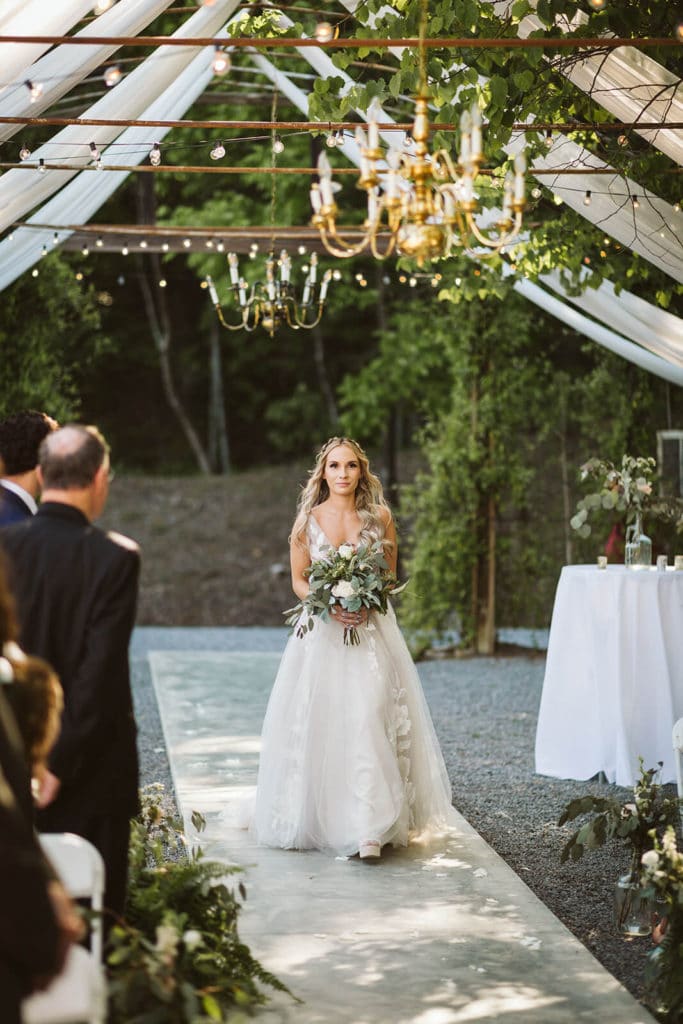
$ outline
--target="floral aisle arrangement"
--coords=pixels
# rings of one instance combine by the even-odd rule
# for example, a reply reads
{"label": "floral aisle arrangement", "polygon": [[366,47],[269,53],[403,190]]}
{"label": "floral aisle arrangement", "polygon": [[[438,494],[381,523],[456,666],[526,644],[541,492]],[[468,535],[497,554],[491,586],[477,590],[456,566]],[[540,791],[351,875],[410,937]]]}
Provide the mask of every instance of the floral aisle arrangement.
{"label": "floral aisle arrangement", "polygon": [[643,883],[663,906],[663,916],[657,930],[659,942],[649,955],[647,980],[658,1010],[669,1024],[681,1024],[683,1020],[683,853],[678,848],[675,829],[670,825],[661,839],[655,839],[653,848],[644,854],[641,862]]}
{"label": "floral aisle arrangement", "polygon": [[588,480],[595,484],[595,489],[578,501],[576,511],[569,523],[584,539],[591,534],[591,526],[588,520],[591,514],[598,510],[617,511],[625,512],[629,521],[633,520],[652,505],[653,481],[656,465],[654,458],[623,455],[620,469],[612,463],[593,457],[580,467],[580,479],[583,483]]}
{"label": "floral aisle arrangement", "polygon": [[570,801],[564,809],[557,824],[561,826],[583,815],[594,815],[573,833],[563,848],[561,859],[563,863],[570,859],[577,862],[586,850],[601,847],[608,839],[622,839],[630,853],[630,867],[627,875],[620,879],[622,901],[617,903],[617,924],[621,930],[636,933],[631,927],[627,927],[627,918],[632,909],[624,898],[627,888],[640,893],[643,887],[641,862],[644,854],[653,849],[656,838],[661,838],[669,827],[677,824],[682,800],[667,796],[658,780],[661,762],[657,768],[645,769],[641,757],[639,777],[634,788],[634,801],[622,804],[616,798],[587,796]]}
{"label": "floral aisle arrangement", "polygon": [[[316,616],[328,622],[333,607],[338,606],[349,612],[356,612],[362,609],[373,610],[386,615],[389,596],[400,593],[406,584],[398,585],[396,576],[389,569],[385,556],[382,541],[377,541],[371,544],[360,544],[356,547],[350,544],[343,544],[336,551],[330,547],[330,557],[312,562],[305,572],[309,585],[309,593],[292,608],[284,612],[287,624],[295,628],[296,636],[300,638],[313,628]],[[344,627],[343,642],[348,645],[357,645],[361,641],[357,627]]]}
{"label": "floral aisle arrangement", "polygon": [[[268,1001],[260,985],[287,992],[286,986],[261,966],[238,936],[237,920],[241,905],[234,891],[225,884],[225,878],[241,870],[236,867],[203,860],[200,849],[187,850],[185,836],[162,809],[163,787],[155,784],[142,791],[142,814],[132,824],[129,863],[129,895],[125,919],[116,923],[111,931],[108,958],[110,1024],[195,1024],[199,1021],[242,1023],[253,1008]],[[200,814],[193,815],[193,823],[200,832],[205,824]],[[236,888],[243,901],[247,894],[241,881]]]}

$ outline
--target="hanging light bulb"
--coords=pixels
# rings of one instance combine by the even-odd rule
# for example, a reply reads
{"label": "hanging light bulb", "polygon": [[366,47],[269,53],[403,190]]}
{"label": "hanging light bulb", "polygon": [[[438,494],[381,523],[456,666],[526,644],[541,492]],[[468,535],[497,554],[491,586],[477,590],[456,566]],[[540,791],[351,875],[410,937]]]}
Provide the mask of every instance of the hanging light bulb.
{"label": "hanging light bulb", "polygon": [[97,16],[101,15],[112,7],[115,1],[116,0],[97,0],[93,6],[93,14]]}
{"label": "hanging light bulb", "polygon": [[30,102],[33,103],[39,99],[43,92],[43,85],[39,82],[34,82],[28,79],[24,83],[29,92],[30,98]]}
{"label": "hanging light bulb", "polygon": [[100,159],[100,153],[98,147],[94,141],[89,144],[89,146],[92,159],[96,164]]}
{"label": "hanging light bulb", "polygon": [[591,205],[592,197],[591,190],[587,190],[584,197],[583,204],[587,207]]}
{"label": "hanging light bulb", "polygon": [[607,6],[607,0],[588,0],[589,5],[592,9],[596,11],[600,11],[604,10]]}
{"label": "hanging light bulb", "polygon": [[96,247],[100,248],[103,247],[103,240],[101,236],[98,236],[96,240]]}
{"label": "hanging light bulb", "polygon": [[43,158],[40,158],[39,161],[38,171],[41,173],[45,173],[47,169],[45,165],[45,162]]}
{"label": "hanging light bulb", "polygon": [[676,38],[679,42],[683,42],[683,19],[676,24],[674,32]]}
{"label": "hanging light bulb", "polygon": [[89,254],[89,249],[86,243],[82,247],[81,252],[84,257],[87,257]]}
{"label": "hanging light bulb", "polygon": [[540,198],[542,194],[541,187],[535,186],[531,191],[531,196],[536,200]]}
{"label": "hanging light bulb", "polygon": [[139,248],[144,249],[148,248],[148,242],[144,239],[142,239],[139,243]]}
{"label": "hanging light bulb", "polygon": [[121,253],[123,256],[127,256],[129,252],[129,250],[128,245],[124,243],[123,247],[122,245]]}
{"label": "hanging light bulb", "polygon": [[152,166],[158,167],[161,163],[161,152],[159,144],[155,142],[152,147],[149,154],[149,159]]}
{"label": "hanging light bulb", "polygon": [[53,246],[57,246],[59,241],[59,236],[57,232],[54,232],[53,237]]}
{"label": "hanging light bulb", "polygon": [[122,76],[121,68],[117,65],[112,65],[107,67],[103,75],[103,79],[106,86],[110,88],[116,85],[120,80]]}
{"label": "hanging light bulb", "polygon": [[636,210],[640,208],[640,204],[638,195],[634,195],[632,198],[632,206],[634,210]]}
{"label": "hanging light bulb", "polygon": [[331,41],[334,35],[334,31],[332,25],[326,21],[322,21],[317,23],[314,33],[315,39],[319,42],[323,43]]}
{"label": "hanging light bulb", "polygon": [[32,277],[36,278],[37,277],[39,276],[39,270],[36,268],[35,267],[32,271]]}
{"label": "hanging light bulb", "polygon": [[276,133],[273,140],[272,149],[273,153],[279,155],[284,151],[285,147],[280,135]]}
{"label": "hanging light bulb", "polygon": [[160,279],[159,282],[159,287],[161,288],[165,288],[167,287],[167,283],[166,279]]}
{"label": "hanging light bulb", "polygon": [[168,242],[163,242],[161,246],[161,249],[164,253],[169,251],[169,246]]}
{"label": "hanging light bulb", "polygon": [[628,136],[622,133],[618,136],[617,141],[618,145],[622,148],[628,146]]}
{"label": "hanging light bulb", "polygon": [[31,156],[31,151],[26,145],[22,145],[22,146],[19,152],[19,157],[21,161],[27,161]]}
{"label": "hanging light bulb", "polygon": [[41,257],[43,257],[47,256],[48,252],[46,245],[44,244],[42,247],[41,253]]}
{"label": "hanging light bulb", "polygon": [[185,238],[182,243],[184,248],[190,248],[191,246],[191,239],[189,238]]}
{"label": "hanging light bulb", "polygon": [[210,152],[210,158],[215,161],[222,159],[225,155],[226,151],[222,141],[218,141],[220,142],[215,143]]}
{"label": "hanging light bulb", "polygon": [[220,48],[220,47],[216,45],[212,62],[212,67],[214,74],[221,76],[227,73],[231,67],[231,59],[228,53]]}
{"label": "hanging light bulb", "polygon": [[553,144],[553,137],[551,129],[547,129],[545,139],[545,145],[547,149],[551,148]]}
{"label": "hanging light bulb", "polygon": [[335,148],[337,144],[336,132],[333,131],[329,133],[326,139],[326,146],[329,148]]}

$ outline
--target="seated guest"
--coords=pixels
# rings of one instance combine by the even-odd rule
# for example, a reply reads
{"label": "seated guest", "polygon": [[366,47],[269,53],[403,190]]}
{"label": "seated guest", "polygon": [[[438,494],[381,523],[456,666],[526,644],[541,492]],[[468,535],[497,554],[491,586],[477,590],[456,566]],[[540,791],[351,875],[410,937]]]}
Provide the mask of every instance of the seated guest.
{"label": "seated guest", "polygon": [[30,410],[17,413],[0,422],[0,457],[4,464],[3,474],[0,478],[0,527],[32,516],[37,510],[36,500],[40,490],[37,473],[38,449],[46,435],[57,428],[58,424],[44,413]]}
{"label": "seated guest", "polygon": [[47,768],[49,754],[59,734],[63,704],[63,692],[57,676],[46,662],[39,658],[25,655],[13,661],[10,653],[14,676],[14,685],[7,688],[7,694],[22,740],[35,791],[40,792],[42,779]]}
{"label": "seated guest", "polygon": [[14,663],[16,630],[11,599],[6,585],[4,569],[0,562],[0,1005],[2,1024],[21,1024],[20,1003],[25,996],[46,986],[62,968],[69,946],[82,935],[82,926],[72,904],[44,856],[32,825],[28,776],[22,743],[6,694],[14,685]]}

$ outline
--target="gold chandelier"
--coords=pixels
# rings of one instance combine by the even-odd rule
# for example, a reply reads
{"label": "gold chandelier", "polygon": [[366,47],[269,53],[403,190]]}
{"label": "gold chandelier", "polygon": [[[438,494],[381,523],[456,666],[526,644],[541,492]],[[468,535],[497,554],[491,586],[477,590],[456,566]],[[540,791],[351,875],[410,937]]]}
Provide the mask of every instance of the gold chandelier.
{"label": "gold chandelier", "polygon": [[[367,193],[367,215],[363,224],[364,235],[356,244],[346,241],[337,230],[338,208],[333,195],[340,187],[332,178],[332,169],[325,153],[318,158],[319,183],[314,183],[309,193],[313,210],[312,225],[318,229],[325,248],[335,257],[348,258],[367,250],[379,261],[395,253],[413,258],[421,268],[426,261],[448,255],[454,247],[461,246],[477,257],[494,255],[513,240],[519,232],[525,207],[525,158],[520,152],[514,160],[514,173],[509,170],[503,184],[503,202],[500,217],[491,229],[485,229],[478,221],[480,206],[475,193],[476,181],[482,161],[482,114],[476,104],[462,114],[460,125],[460,150],[457,166],[444,149],[430,155],[428,148],[429,129],[428,99],[424,41],[427,17],[425,0],[420,27],[420,84],[412,133],[414,154],[390,148],[384,163],[376,119],[370,118],[367,135],[360,126],[355,133],[361,156],[358,187]],[[483,245],[485,252],[474,249]]]}
{"label": "gold chandelier", "polygon": [[267,258],[265,281],[258,280],[250,287],[240,274],[237,253],[230,252],[227,257],[232,290],[239,316],[238,323],[229,323],[225,318],[222,307],[213,279],[207,275],[206,283],[220,323],[225,329],[253,331],[260,326],[272,336],[279,327],[285,324],[293,330],[314,328],[321,321],[330,280],[341,275],[338,271],[326,270],[318,287],[317,277],[318,259],[316,253],[311,253],[301,299],[298,303],[291,280],[292,263],[288,253],[283,248],[277,261],[272,251]]}
{"label": "gold chandelier", "polygon": [[[227,255],[231,287],[239,314],[239,321],[233,324],[226,321],[213,279],[207,275],[206,284],[220,323],[225,329],[253,331],[260,326],[272,336],[284,324],[294,330],[310,330],[318,325],[322,317],[330,281],[342,277],[339,271],[326,270],[318,287],[318,258],[316,253],[311,254],[308,266],[303,267],[306,273],[301,300],[297,301],[291,280],[292,262],[286,250],[282,249],[277,261],[274,254],[276,232],[275,221],[276,199],[276,155],[282,149],[274,126],[271,131],[272,174],[271,181],[270,225],[271,234],[270,249],[265,268],[265,281],[259,279],[250,287],[240,274],[237,255],[233,251]],[[277,106],[277,90],[273,90],[271,120],[275,122]],[[250,256],[255,257],[254,246]]]}

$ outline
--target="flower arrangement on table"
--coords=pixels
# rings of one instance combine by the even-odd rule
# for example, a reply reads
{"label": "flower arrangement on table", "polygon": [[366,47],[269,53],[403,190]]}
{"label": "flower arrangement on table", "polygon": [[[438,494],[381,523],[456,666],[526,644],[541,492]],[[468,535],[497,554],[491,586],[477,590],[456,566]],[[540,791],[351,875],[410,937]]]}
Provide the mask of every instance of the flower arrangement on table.
{"label": "flower arrangement on table", "polygon": [[594,481],[597,487],[577,502],[577,509],[570,521],[570,526],[584,538],[590,535],[591,527],[588,521],[590,514],[597,510],[625,511],[630,522],[648,508],[653,507],[653,481],[657,462],[652,458],[623,455],[620,469],[608,461],[592,458],[579,468],[581,482],[588,480]]}
{"label": "flower arrangement on table", "polygon": [[643,855],[641,865],[642,882],[652,895],[663,904],[662,916],[652,935],[658,945],[650,952],[646,979],[659,1007],[663,1010],[667,1021],[683,1021],[683,853],[678,848],[674,826],[669,826],[661,839],[655,839],[654,846]]}
{"label": "flower arrangement on table", "polygon": [[[286,623],[294,627],[296,636],[300,638],[312,629],[316,616],[327,622],[335,605],[351,613],[365,609],[386,615],[389,596],[397,594],[405,588],[405,583],[399,586],[395,574],[390,571],[385,556],[382,541],[376,541],[371,544],[360,544],[356,547],[350,544],[343,544],[336,550],[329,548],[330,558],[313,561],[305,571],[309,586],[309,593],[292,608],[285,611]],[[348,626],[344,628],[343,640],[346,645],[359,645],[360,637],[357,628]]]}

